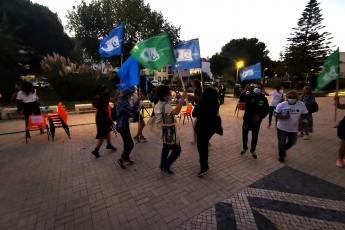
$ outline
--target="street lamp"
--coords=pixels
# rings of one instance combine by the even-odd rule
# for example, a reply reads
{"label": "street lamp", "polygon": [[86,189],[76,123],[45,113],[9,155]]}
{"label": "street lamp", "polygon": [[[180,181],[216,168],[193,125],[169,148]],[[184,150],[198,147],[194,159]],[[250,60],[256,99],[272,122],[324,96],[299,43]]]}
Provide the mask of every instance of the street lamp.
{"label": "street lamp", "polygon": [[237,69],[236,80],[235,84],[239,83],[238,82],[238,77],[239,69],[243,67],[244,65],[244,61],[240,60],[241,61],[237,61],[236,64]]}

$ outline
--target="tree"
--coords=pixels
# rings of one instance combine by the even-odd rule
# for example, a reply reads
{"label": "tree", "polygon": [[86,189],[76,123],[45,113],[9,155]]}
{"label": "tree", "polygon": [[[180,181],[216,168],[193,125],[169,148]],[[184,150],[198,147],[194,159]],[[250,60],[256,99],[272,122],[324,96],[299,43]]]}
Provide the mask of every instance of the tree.
{"label": "tree", "polygon": [[174,26],[164,18],[161,12],[152,11],[149,4],[145,4],[143,0],[96,0],[88,4],[83,1],[78,5],[73,7],[73,10],[68,12],[68,16],[67,16],[69,23],[68,27],[70,31],[75,33],[75,37],[80,40],[87,54],[92,58],[96,60],[101,59],[98,53],[99,39],[109,32],[114,26],[120,23],[125,23],[125,43],[124,48],[125,54],[128,54],[132,47],[139,41],[158,34],[163,31],[168,32],[173,43],[179,41],[180,27]]}
{"label": "tree", "polygon": [[295,31],[291,33],[291,37],[287,39],[289,43],[285,50],[284,61],[288,72],[292,75],[304,78],[303,75],[307,74],[312,70],[316,71],[319,70],[326,57],[330,52],[331,36],[329,32],[324,31],[325,26],[322,25],[323,18],[317,0],[310,0],[303,11],[302,16],[297,22],[298,27],[292,29]]}
{"label": "tree", "polygon": [[270,63],[269,57],[267,56],[269,52],[266,48],[266,46],[263,42],[259,42],[257,38],[244,38],[240,39],[234,39],[229,42],[222,47],[220,54],[217,53],[211,57],[210,61],[211,67],[211,72],[215,75],[224,75],[222,76],[229,80],[231,79],[234,83],[236,76],[236,63],[238,60],[242,60],[245,62],[245,66],[256,64],[258,62],[262,62],[262,67],[269,67]]}

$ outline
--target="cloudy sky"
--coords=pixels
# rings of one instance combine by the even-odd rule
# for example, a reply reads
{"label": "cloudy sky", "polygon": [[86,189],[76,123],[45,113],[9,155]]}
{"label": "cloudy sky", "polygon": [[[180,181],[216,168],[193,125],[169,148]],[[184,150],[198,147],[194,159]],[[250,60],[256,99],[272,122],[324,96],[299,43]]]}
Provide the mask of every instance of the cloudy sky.
{"label": "cloudy sky", "polygon": [[[229,42],[231,39],[257,37],[260,41],[264,42],[270,52],[269,56],[275,60],[279,58],[279,54],[283,49],[286,44],[286,39],[292,31],[292,28],[297,26],[297,22],[309,0],[200,0],[144,0],[151,5],[151,9],[162,12],[166,19],[176,26],[181,26],[181,40],[187,40],[195,38],[199,38],[200,42],[201,55],[204,57],[211,56],[217,52],[220,52],[222,46]],[[345,51],[345,31],[344,27],[345,17],[345,0],[319,0],[324,19],[323,23],[326,27],[326,31],[332,33],[333,39],[333,45],[340,47],[340,51]],[[67,21],[66,16],[67,10],[71,10],[73,5],[80,2],[80,0],[59,0],[58,5],[56,0],[32,0],[32,2],[47,6],[52,11],[57,13],[66,27]],[[87,3],[92,0],[86,0]]]}

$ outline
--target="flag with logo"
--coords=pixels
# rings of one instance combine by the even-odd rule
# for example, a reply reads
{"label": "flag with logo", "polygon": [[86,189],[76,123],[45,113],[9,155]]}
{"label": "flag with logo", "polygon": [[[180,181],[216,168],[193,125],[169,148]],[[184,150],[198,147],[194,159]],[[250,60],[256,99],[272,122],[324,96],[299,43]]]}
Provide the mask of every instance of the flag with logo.
{"label": "flag with logo", "polygon": [[99,52],[101,56],[102,57],[110,57],[116,55],[120,55],[122,54],[123,46],[123,41],[124,25],[122,24],[117,27],[116,27],[106,36],[101,40],[100,41]]}
{"label": "flag with logo", "polygon": [[240,72],[240,79],[241,81],[248,80],[252,80],[261,79],[262,74],[261,73],[261,64],[260,62],[254,65],[243,68]]}
{"label": "flag with logo", "polygon": [[336,51],[332,53],[329,57],[327,57],[323,66],[323,68],[317,79],[317,83],[316,90],[320,90],[326,86],[332,81],[337,79],[339,76],[339,49],[336,50]]}
{"label": "flag with logo", "polygon": [[200,48],[199,47],[199,39],[192,39],[194,40],[185,41],[178,44],[174,47],[174,52],[176,60],[176,62],[174,66],[174,69],[181,70],[195,68],[201,68]]}
{"label": "flag with logo", "polygon": [[159,70],[167,64],[171,64],[175,63],[175,58],[171,44],[168,34],[165,32],[158,35],[137,43],[131,51],[131,55],[146,68]]}
{"label": "flag with logo", "polygon": [[123,64],[120,69],[119,68],[118,74],[121,80],[121,83],[116,86],[120,89],[121,89],[137,85],[139,84],[139,78],[140,74],[139,69],[139,64],[136,59],[131,56],[123,63]]}

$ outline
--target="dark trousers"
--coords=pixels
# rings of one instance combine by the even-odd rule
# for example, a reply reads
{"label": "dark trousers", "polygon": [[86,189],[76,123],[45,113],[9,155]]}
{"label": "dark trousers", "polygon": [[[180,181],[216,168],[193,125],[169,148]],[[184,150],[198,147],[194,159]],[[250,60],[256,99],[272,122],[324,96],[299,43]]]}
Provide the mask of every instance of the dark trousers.
{"label": "dark trousers", "polygon": [[132,139],[130,131],[129,124],[122,130],[121,130],[120,134],[123,140],[124,148],[123,147],[123,152],[121,158],[129,160],[129,156],[134,146],[134,143]]}
{"label": "dark trousers", "polygon": [[244,120],[242,128],[242,133],[243,149],[246,150],[248,149],[247,143],[248,141],[248,136],[250,129],[252,132],[251,148],[250,150],[251,152],[255,152],[258,139],[259,130],[260,130],[261,121],[257,122],[253,122]]}
{"label": "dark trousers", "polygon": [[[269,125],[271,125],[273,115],[274,111],[274,110],[277,108],[273,106],[269,106]],[[277,119],[275,119],[276,125],[277,123]]]}
{"label": "dark trousers", "polygon": [[[179,145],[173,145],[163,144],[160,167],[162,169],[167,169],[169,170],[171,166],[177,159],[180,155],[181,151],[181,146]],[[169,154],[170,150],[172,152]]]}
{"label": "dark trousers", "polygon": [[26,127],[28,126],[29,116],[33,114],[35,115],[39,115],[41,114],[39,104],[36,100],[36,102],[24,103],[23,106],[23,112],[25,119],[25,123]]}
{"label": "dark trousers", "polygon": [[286,155],[286,151],[294,145],[296,144],[297,140],[297,132],[288,132],[278,129],[277,128],[278,143],[279,157],[284,158]]}
{"label": "dark trousers", "polygon": [[197,132],[197,136],[196,134],[197,140],[197,147],[199,154],[199,159],[200,163],[201,171],[205,171],[208,170],[208,145],[210,140],[214,133],[209,133]]}

